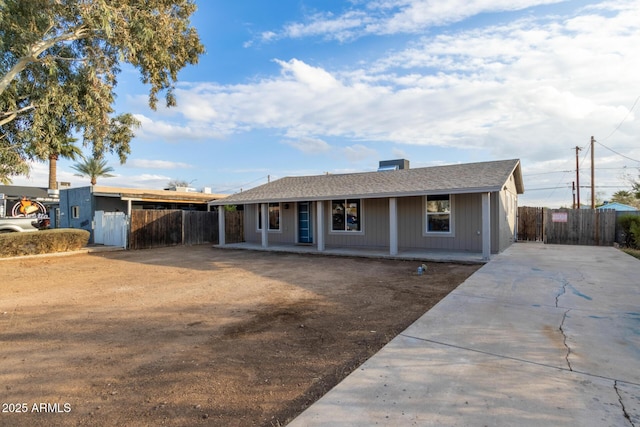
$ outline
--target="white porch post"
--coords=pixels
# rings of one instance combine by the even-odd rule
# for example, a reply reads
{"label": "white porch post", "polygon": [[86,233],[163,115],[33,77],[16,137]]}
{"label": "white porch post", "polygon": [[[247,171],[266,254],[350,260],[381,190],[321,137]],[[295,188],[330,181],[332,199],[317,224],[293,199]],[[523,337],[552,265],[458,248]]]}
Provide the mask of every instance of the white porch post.
{"label": "white porch post", "polygon": [[317,216],[316,220],[317,228],[316,226],[317,232],[317,249],[320,253],[325,250],[324,234],[324,201],[316,201],[317,212]]}
{"label": "white porch post", "polygon": [[226,244],[225,227],[226,229],[225,216],[226,211],[224,206],[220,205],[219,207],[218,205],[218,217],[219,239],[219,246],[223,246]]}
{"label": "white porch post", "polygon": [[490,193],[482,193],[482,251],[483,259],[488,260],[491,254],[491,237],[490,204]]}
{"label": "white porch post", "polygon": [[390,245],[389,253],[393,256],[398,254],[398,233],[397,210],[397,198],[391,197],[389,200],[389,231]]}
{"label": "white porch post", "polygon": [[261,243],[263,248],[268,248],[268,229],[269,225],[268,218],[268,203],[261,203],[261,225],[262,223]]}

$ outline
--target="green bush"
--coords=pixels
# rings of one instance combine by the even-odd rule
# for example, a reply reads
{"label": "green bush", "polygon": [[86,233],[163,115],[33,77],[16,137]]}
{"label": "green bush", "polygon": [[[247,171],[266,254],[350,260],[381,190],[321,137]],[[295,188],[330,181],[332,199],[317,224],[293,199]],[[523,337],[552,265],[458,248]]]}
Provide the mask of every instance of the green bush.
{"label": "green bush", "polygon": [[28,255],[44,254],[77,250],[86,246],[88,242],[90,235],[89,231],[78,229],[52,229],[33,232],[22,232],[6,233],[0,234],[0,258]]}
{"label": "green bush", "polygon": [[632,243],[634,248],[639,249],[640,249],[640,221],[634,223],[632,223],[630,227],[630,233],[632,237]]}
{"label": "green bush", "polygon": [[624,235],[624,246],[632,248],[640,248],[640,215],[635,215],[628,214],[618,217],[618,223],[621,228]]}

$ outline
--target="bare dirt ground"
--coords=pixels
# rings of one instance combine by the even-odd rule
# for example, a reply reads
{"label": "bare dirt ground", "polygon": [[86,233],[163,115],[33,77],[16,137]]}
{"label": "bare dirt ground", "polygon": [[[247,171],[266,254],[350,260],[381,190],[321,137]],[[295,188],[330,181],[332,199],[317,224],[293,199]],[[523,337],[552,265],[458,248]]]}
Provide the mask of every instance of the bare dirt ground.
{"label": "bare dirt ground", "polygon": [[121,426],[172,425],[274,426],[286,424],[473,273],[479,266],[430,263],[426,275],[416,275],[417,262],[280,254],[214,249],[210,245],[134,251],[9,260],[0,263],[0,426],[115,425]]}

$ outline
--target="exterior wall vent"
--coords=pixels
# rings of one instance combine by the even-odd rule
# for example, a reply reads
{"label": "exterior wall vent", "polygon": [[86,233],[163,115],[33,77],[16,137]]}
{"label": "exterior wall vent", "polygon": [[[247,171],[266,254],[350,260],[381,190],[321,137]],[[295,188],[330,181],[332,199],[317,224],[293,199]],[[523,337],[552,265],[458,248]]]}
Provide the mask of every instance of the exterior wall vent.
{"label": "exterior wall vent", "polygon": [[396,159],[394,160],[390,160],[380,161],[378,171],[391,171],[403,169],[409,169],[409,160],[403,159]]}

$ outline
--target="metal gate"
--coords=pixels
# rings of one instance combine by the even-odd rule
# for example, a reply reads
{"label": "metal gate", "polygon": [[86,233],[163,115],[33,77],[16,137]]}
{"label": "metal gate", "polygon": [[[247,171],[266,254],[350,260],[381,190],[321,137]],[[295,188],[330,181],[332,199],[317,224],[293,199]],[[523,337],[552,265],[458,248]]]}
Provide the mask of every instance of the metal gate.
{"label": "metal gate", "polygon": [[127,216],[122,212],[112,212],[96,211],[94,218],[94,243],[120,247],[127,248],[127,243],[128,227]]}

